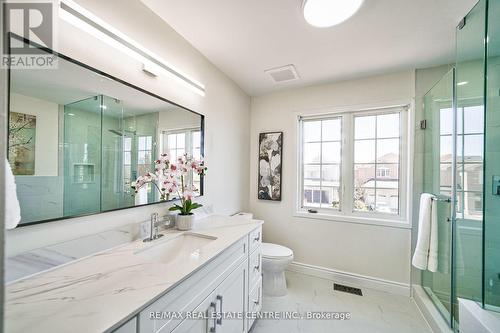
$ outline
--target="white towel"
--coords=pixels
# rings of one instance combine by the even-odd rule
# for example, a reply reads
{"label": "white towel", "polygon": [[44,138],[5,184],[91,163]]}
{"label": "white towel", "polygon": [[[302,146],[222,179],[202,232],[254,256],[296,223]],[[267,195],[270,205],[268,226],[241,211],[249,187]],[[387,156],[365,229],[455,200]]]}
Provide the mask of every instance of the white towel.
{"label": "white towel", "polygon": [[20,212],[20,208],[19,203],[17,197],[15,179],[10,166],[9,162],[5,159],[5,186],[4,190],[5,198],[5,225],[6,229],[14,229],[18,224],[21,218]]}
{"label": "white towel", "polygon": [[433,200],[434,195],[426,193],[422,193],[420,201],[419,224],[417,243],[414,255],[412,261],[413,266],[422,270],[428,270],[432,272],[436,272],[438,264],[438,236],[437,213],[437,203]]}

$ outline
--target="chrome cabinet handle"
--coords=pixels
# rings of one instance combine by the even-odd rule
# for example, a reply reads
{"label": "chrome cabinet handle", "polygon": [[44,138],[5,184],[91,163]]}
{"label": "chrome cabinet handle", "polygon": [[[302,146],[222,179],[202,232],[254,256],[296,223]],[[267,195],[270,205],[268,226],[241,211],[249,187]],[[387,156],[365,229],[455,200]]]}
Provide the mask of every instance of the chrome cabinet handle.
{"label": "chrome cabinet handle", "polygon": [[213,319],[213,328],[212,326],[209,330],[210,333],[215,333],[217,328],[217,316],[213,314],[215,314],[217,313],[216,304],[215,302],[211,302],[210,304],[210,308],[213,308],[212,314],[214,318]]}
{"label": "chrome cabinet handle", "polygon": [[254,269],[259,271],[260,269],[260,264],[258,264],[254,266]]}
{"label": "chrome cabinet handle", "polygon": [[253,303],[256,305],[258,305],[260,301],[259,300],[258,298],[257,300],[253,300]]}
{"label": "chrome cabinet handle", "polygon": [[220,313],[220,317],[216,319],[218,320],[215,322],[219,325],[222,325],[223,308],[223,296],[221,295],[217,295],[216,298],[219,302],[220,300],[220,309],[219,307]]}
{"label": "chrome cabinet handle", "polygon": [[260,232],[259,232],[257,237],[254,238],[254,241],[259,241],[260,239]]}

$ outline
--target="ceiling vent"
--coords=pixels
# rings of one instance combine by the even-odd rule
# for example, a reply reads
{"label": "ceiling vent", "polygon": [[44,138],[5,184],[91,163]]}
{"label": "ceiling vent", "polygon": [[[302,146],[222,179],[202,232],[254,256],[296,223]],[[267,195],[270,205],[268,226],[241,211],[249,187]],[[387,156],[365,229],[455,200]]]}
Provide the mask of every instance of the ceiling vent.
{"label": "ceiling vent", "polygon": [[299,79],[299,77],[296,70],[294,66],[294,65],[289,64],[291,65],[288,65],[276,68],[265,70],[265,74],[266,73],[270,76],[274,83],[280,83],[294,81]]}

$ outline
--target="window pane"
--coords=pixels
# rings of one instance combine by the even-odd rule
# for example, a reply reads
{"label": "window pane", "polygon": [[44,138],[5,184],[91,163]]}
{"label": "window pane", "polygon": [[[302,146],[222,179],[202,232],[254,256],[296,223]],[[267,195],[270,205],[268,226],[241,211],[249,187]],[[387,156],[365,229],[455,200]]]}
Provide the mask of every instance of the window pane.
{"label": "window pane", "polygon": [[138,149],[141,150],[145,150],[146,148],[146,137],[142,136],[139,136],[138,145]]}
{"label": "window pane", "polygon": [[131,165],[131,152],[129,151],[125,151],[123,156],[124,160],[123,161],[124,165]]}
{"label": "window pane", "polygon": [[340,207],[339,191],[337,187],[322,187],[320,200],[321,198],[321,207],[326,208],[330,208],[339,209]]}
{"label": "window pane", "polygon": [[478,219],[482,218],[482,212],[483,204],[482,200],[483,198],[482,193],[474,192],[463,192],[463,210],[464,218],[474,219]]}
{"label": "window pane", "polygon": [[445,109],[441,109],[440,112],[440,134],[443,135],[451,135],[453,131],[453,109],[451,108],[447,108]]}
{"label": "window pane", "polygon": [[375,138],[375,122],[376,116],[363,116],[361,117],[355,117],[355,139],[360,139]]}
{"label": "window pane", "polygon": [[464,135],[464,161],[469,162],[473,162],[482,161],[484,145],[483,135]]}
{"label": "window pane", "polygon": [[468,107],[464,108],[464,134],[479,133],[484,133],[484,110],[483,106],[474,106],[472,107]]}
{"label": "window pane", "polygon": [[192,138],[193,144],[192,142],[193,148],[197,148],[201,146],[201,133],[200,131],[196,131],[192,133]]}
{"label": "window pane", "polygon": [[303,204],[304,206],[315,207],[320,207],[320,189],[321,188],[317,187],[304,186],[304,191]]}
{"label": "window pane", "polygon": [[458,108],[457,111],[457,134],[463,134],[463,108]]}
{"label": "window pane", "polygon": [[320,162],[321,152],[320,153],[321,144],[319,143],[305,143],[304,145],[304,149],[303,153],[304,163],[308,164],[311,163],[318,163]]}
{"label": "window pane", "polygon": [[124,138],[124,151],[131,151],[132,147],[131,148],[132,139],[130,138]]}
{"label": "window pane", "polygon": [[341,120],[339,119],[332,119],[330,120],[326,120],[322,121],[322,141],[337,141],[341,140]]}
{"label": "window pane", "polygon": [[[453,137],[451,136],[441,136],[440,139],[440,162],[451,162],[452,160],[452,151]],[[457,148],[457,152],[459,151]],[[457,142],[459,141],[458,139]]]}
{"label": "window pane", "polygon": [[357,164],[354,168],[354,187],[375,187],[375,164]]}
{"label": "window pane", "polygon": [[138,151],[138,164],[145,164],[146,162],[146,151]]}
{"label": "window pane", "polygon": [[376,204],[375,208],[377,212],[382,213],[397,214],[398,212],[399,199],[398,194],[398,190],[390,189],[377,188],[376,197]]}
{"label": "window pane", "polygon": [[304,165],[304,185],[319,186],[320,184],[320,169],[321,169],[320,165]]}
{"label": "window pane", "polygon": [[356,211],[374,211],[375,207],[375,190],[373,189],[359,188],[355,188],[354,196],[353,209]]}
{"label": "window pane", "polygon": [[338,165],[323,165],[322,168],[322,186],[339,186],[340,180],[340,166]]}
{"label": "window pane", "polygon": [[479,192],[483,191],[483,164],[463,164],[463,181],[465,181],[465,184],[463,184],[463,190],[466,191],[479,191]]}
{"label": "window pane", "polygon": [[184,155],[185,154],[185,150],[183,149],[177,149],[177,155],[176,157],[178,158]]}
{"label": "window pane", "polygon": [[317,142],[321,140],[321,121],[306,121],[304,122],[303,123],[303,130],[304,142]]}
{"label": "window pane", "polygon": [[452,185],[452,164],[450,163],[441,163],[440,166],[440,187],[451,187]]}
{"label": "window pane", "polygon": [[131,173],[131,167],[130,165],[128,166],[124,166],[123,170],[123,174],[124,180],[127,184],[128,181],[128,185],[130,185]]}
{"label": "window pane", "polygon": [[322,163],[340,163],[341,159],[340,142],[329,142],[327,143],[323,143],[322,146]]}
{"label": "window pane", "polygon": [[382,115],[377,116],[377,138],[392,138],[400,136],[400,115],[401,114],[397,113]]}
{"label": "window pane", "polygon": [[168,142],[168,147],[171,149],[175,149],[177,144],[176,141],[176,135],[174,134],[169,134],[167,138]]}
{"label": "window pane", "polygon": [[200,158],[201,160],[200,148],[194,148],[193,151],[193,156],[194,158],[199,160]]}
{"label": "window pane", "polygon": [[375,160],[375,140],[363,140],[361,141],[355,141],[355,155],[354,162],[357,163],[367,163],[374,162]]}
{"label": "window pane", "polygon": [[399,163],[399,154],[400,144],[399,139],[382,139],[377,141],[377,161],[384,163]]}
{"label": "window pane", "polygon": [[170,149],[169,152],[169,156],[171,160],[176,159],[177,157],[177,150],[175,149]]}
{"label": "window pane", "polygon": [[177,135],[177,148],[185,148],[185,133],[180,133],[178,134]]}
{"label": "window pane", "polygon": [[152,148],[152,138],[153,137],[149,136],[147,137],[146,138],[146,150],[151,150]]}

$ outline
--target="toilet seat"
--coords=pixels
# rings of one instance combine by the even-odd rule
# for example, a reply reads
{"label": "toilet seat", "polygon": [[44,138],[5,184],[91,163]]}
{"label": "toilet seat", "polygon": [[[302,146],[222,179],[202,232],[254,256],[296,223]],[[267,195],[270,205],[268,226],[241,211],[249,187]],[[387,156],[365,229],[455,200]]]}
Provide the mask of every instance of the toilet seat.
{"label": "toilet seat", "polygon": [[268,259],[281,259],[291,257],[293,256],[293,251],[287,247],[275,244],[267,243],[262,243],[261,245],[262,257]]}

